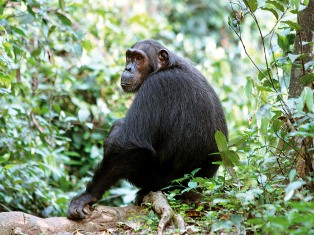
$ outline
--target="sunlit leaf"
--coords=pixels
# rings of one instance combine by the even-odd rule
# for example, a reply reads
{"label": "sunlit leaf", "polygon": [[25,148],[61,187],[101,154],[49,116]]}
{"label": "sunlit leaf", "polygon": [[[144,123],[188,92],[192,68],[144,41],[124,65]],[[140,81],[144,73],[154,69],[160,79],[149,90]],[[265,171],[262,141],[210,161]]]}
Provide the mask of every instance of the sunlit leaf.
{"label": "sunlit leaf", "polygon": [[303,85],[306,86],[313,83],[314,81],[314,73],[310,73],[305,75],[304,75],[300,77],[300,79]]}
{"label": "sunlit leaf", "polygon": [[278,225],[286,226],[288,225],[288,221],[286,217],[273,216],[269,216],[267,217],[268,221],[269,221],[275,224],[280,224]]}
{"label": "sunlit leaf", "polygon": [[278,1],[270,1],[268,0],[267,3],[273,5],[274,7],[282,12],[286,11],[285,10],[284,6]]}
{"label": "sunlit leaf", "polygon": [[244,2],[246,6],[250,9],[250,11],[254,13],[257,9],[258,5],[258,1],[256,0],[245,0]]}
{"label": "sunlit leaf", "polygon": [[18,27],[13,27],[11,28],[15,31],[14,32],[23,36],[26,37],[26,35],[23,29],[22,29]]}
{"label": "sunlit leaf", "polygon": [[66,5],[65,0],[59,0],[59,7],[63,12],[65,8],[65,3]]}
{"label": "sunlit leaf", "polygon": [[289,174],[289,181],[292,182],[296,175],[297,174],[296,169],[292,169]]}
{"label": "sunlit leaf", "polygon": [[275,119],[272,124],[272,129],[273,127],[274,132],[276,132],[280,131],[281,126],[282,128],[283,122],[281,120]]}
{"label": "sunlit leaf", "polygon": [[261,218],[250,218],[249,220],[248,218],[248,223],[252,224],[261,225],[265,224],[265,221]]}
{"label": "sunlit leaf", "polygon": [[235,171],[233,167],[234,167],[234,165],[230,159],[228,157],[227,153],[223,151],[224,152],[220,152],[220,153],[222,160],[223,164],[229,174],[235,179],[237,179],[237,176]]}
{"label": "sunlit leaf", "polygon": [[1,156],[0,157],[0,164],[1,164],[9,160],[10,158],[10,153],[6,153],[8,154],[5,154]]}
{"label": "sunlit leaf", "polygon": [[305,87],[301,94],[300,98],[300,101],[298,105],[298,112],[302,112],[304,108],[305,108],[310,111],[314,111],[314,105],[313,90],[311,88],[307,87]]}
{"label": "sunlit leaf", "polygon": [[290,46],[288,39],[284,36],[278,35],[277,33],[277,42],[279,46],[282,50],[287,51],[289,50],[289,46]]}
{"label": "sunlit leaf", "polygon": [[86,109],[80,109],[78,112],[78,118],[80,122],[84,122],[89,118],[90,114],[90,112]]}
{"label": "sunlit leaf", "polygon": [[292,62],[293,64],[295,60],[301,56],[300,54],[293,54],[289,53],[288,56],[289,58]]}
{"label": "sunlit leaf", "polygon": [[302,187],[305,183],[304,181],[298,180],[300,181],[296,181],[289,183],[285,190],[286,193],[284,199],[286,201],[290,200],[294,194],[295,190],[296,190]]}
{"label": "sunlit leaf", "polygon": [[56,15],[63,24],[67,26],[71,26],[72,24],[71,20],[63,14],[62,14],[58,12],[55,13]]}
{"label": "sunlit leaf", "polygon": [[240,160],[240,158],[238,154],[234,151],[232,150],[228,150],[226,154],[227,156],[231,161],[234,165],[238,165]]}
{"label": "sunlit leaf", "polygon": [[85,123],[85,124],[89,129],[93,129],[93,123]]}
{"label": "sunlit leaf", "polygon": [[218,148],[220,152],[226,151],[228,150],[227,141],[225,136],[221,131],[217,131],[215,134],[215,138]]}
{"label": "sunlit leaf", "polygon": [[192,189],[194,189],[198,187],[198,183],[196,182],[191,181],[188,183],[188,187]]}
{"label": "sunlit leaf", "polygon": [[298,23],[291,21],[280,21],[283,23],[287,25],[291,28],[297,30],[301,30],[302,28]]}
{"label": "sunlit leaf", "polygon": [[31,55],[34,57],[38,56],[38,54],[39,56],[42,50],[42,48],[40,47],[38,48],[37,48],[31,52]]}
{"label": "sunlit leaf", "polygon": [[46,155],[46,160],[48,165],[52,167],[56,167],[56,163],[55,158],[53,155],[48,155],[47,157]]}
{"label": "sunlit leaf", "polygon": [[199,171],[200,171],[201,168],[196,168],[198,169],[193,170],[191,173],[192,176],[196,176],[194,175]]}
{"label": "sunlit leaf", "polygon": [[230,147],[235,146],[239,146],[246,142],[247,142],[247,136],[242,136],[232,139],[229,141],[229,145]]}

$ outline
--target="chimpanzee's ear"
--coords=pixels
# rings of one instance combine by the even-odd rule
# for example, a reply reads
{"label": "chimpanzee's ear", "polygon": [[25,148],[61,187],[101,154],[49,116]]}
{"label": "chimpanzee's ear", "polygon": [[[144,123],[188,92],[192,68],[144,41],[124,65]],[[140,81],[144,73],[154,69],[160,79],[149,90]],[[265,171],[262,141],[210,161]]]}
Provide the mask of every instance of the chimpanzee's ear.
{"label": "chimpanzee's ear", "polygon": [[163,49],[161,49],[158,54],[158,68],[161,69],[159,68],[164,68],[168,66],[169,64],[169,54],[167,50]]}

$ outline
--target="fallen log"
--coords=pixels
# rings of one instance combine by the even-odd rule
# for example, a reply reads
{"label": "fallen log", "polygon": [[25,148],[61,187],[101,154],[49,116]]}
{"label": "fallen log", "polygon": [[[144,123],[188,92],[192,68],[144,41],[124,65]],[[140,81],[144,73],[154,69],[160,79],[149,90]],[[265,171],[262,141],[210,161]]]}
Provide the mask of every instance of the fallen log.
{"label": "fallen log", "polygon": [[[97,233],[106,234],[119,234],[119,231],[123,230],[129,234],[139,234],[133,231],[139,231],[145,221],[139,220],[139,216],[147,214],[145,207],[136,206],[120,207],[97,206],[95,207],[87,207],[85,208],[88,214],[85,220],[78,221],[70,220],[65,217],[40,218],[32,215],[21,212],[6,212],[0,213],[0,234],[23,234],[38,235],[43,234],[47,235],[54,234],[60,235],[75,234]],[[168,230],[172,230],[178,227],[181,234],[185,232],[184,222],[182,218],[174,213],[167,201],[164,195],[160,192],[150,192],[144,199],[144,204],[150,204],[152,208],[161,218],[159,223],[158,230],[159,235],[163,234],[167,225]],[[141,234],[146,234],[142,230]]]}
{"label": "fallen log", "polygon": [[78,231],[83,234],[87,232],[101,232],[117,228],[118,223],[128,222],[129,226],[140,226],[127,219],[135,215],[133,214],[140,214],[143,208],[134,206],[124,207],[118,207],[96,206],[87,217],[86,219],[79,221],[70,220],[65,217],[40,218],[32,215],[21,212],[6,212],[0,213],[0,234],[28,234],[35,235],[46,234],[44,235],[53,234],[67,234],[64,232],[74,233],[72,232]]}

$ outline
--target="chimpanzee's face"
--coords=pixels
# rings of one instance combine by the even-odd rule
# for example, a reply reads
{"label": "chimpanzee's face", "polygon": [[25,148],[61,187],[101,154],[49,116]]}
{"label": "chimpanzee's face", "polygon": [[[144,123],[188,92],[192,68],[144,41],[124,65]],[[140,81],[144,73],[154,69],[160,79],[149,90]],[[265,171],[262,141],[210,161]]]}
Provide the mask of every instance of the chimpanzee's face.
{"label": "chimpanzee's face", "polygon": [[151,69],[149,58],[148,56],[143,50],[131,48],[126,51],[126,66],[124,71],[122,75],[121,76],[121,85],[124,91],[129,92],[134,92],[138,90],[146,77],[152,72],[152,67]]}
{"label": "chimpanzee's face", "polygon": [[169,63],[169,55],[167,49],[158,49],[153,46],[155,45],[149,45],[147,41],[143,41],[136,44],[131,48],[126,51],[126,66],[122,75],[121,76],[121,85],[124,91],[129,92],[135,92],[139,89],[146,77],[152,73],[160,70],[167,67]]}

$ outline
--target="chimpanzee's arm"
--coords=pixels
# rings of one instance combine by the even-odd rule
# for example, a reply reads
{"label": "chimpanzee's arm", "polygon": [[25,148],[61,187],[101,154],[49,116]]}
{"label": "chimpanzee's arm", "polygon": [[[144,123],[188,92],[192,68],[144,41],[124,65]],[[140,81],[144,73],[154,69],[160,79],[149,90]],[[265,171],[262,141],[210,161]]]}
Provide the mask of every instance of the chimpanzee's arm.
{"label": "chimpanzee's arm", "polygon": [[[92,180],[87,185],[85,192],[73,198],[69,206],[67,214],[67,218],[77,220],[85,218],[85,213],[83,210],[84,206],[93,204],[100,199],[105,191],[106,191],[120,179],[128,179],[132,174],[136,174],[136,167],[143,157],[148,155],[152,152],[145,148],[145,141],[130,141],[130,136],[123,127],[124,123],[124,120],[118,120],[113,126],[105,142],[104,155],[103,160],[96,169]],[[141,144],[138,142],[144,142]],[[148,148],[152,148],[149,145]]]}
{"label": "chimpanzee's arm", "polygon": [[[140,165],[146,165],[145,161],[156,154],[153,146],[154,138],[157,134],[159,129],[160,117],[163,109],[162,105],[167,105],[160,102],[158,97],[162,97],[158,90],[150,91],[144,83],[143,86],[142,92],[139,91],[134,101],[127,114],[125,119],[117,121],[112,128],[105,142],[104,157],[100,165],[96,170],[92,180],[87,186],[86,191],[80,195],[75,197],[71,202],[67,214],[68,219],[82,219],[86,217],[83,209],[85,205],[90,205],[98,201],[106,191],[120,179],[127,179],[132,181],[133,176],[138,176]],[[147,90],[148,94],[143,91]]]}
{"label": "chimpanzee's arm", "polygon": [[116,157],[104,155],[104,157],[100,165],[96,169],[92,180],[87,185],[85,192],[73,198],[70,204],[68,209],[67,216],[70,219],[85,219],[85,213],[83,210],[84,206],[93,204],[99,200],[102,196],[104,192],[118,180],[121,178],[121,168],[119,171],[118,167],[119,167],[117,163],[122,162],[117,159],[117,162],[113,161]]}

